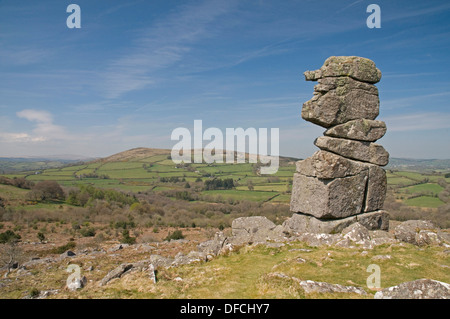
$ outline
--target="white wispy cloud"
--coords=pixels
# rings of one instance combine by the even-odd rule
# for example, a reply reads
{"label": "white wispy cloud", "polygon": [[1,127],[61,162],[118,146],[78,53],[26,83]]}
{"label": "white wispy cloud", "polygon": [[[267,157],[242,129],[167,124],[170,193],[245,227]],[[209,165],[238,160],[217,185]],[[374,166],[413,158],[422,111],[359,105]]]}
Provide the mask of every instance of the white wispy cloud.
{"label": "white wispy cloud", "polygon": [[193,45],[202,39],[211,36],[215,30],[211,25],[218,17],[230,11],[233,5],[233,1],[205,1],[200,4],[182,6],[146,30],[142,31],[134,41],[133,47],[116,60],[112,61],[104,74],[104,90],[107,98],[116,98],[128,92],[144,88],[154,83],[157,76],[155,72],[173,65],[183,59],[184,55],[190,52]]}
{"label": "white wispy cloud", "polygon": [[420,131],[427,130],[450,129],[450,114],[441,112],[425,112],[423,113],[418,113],[406,115],[393,116],[385,117],[382,120],[386,122],[388,128],[388,132]]}

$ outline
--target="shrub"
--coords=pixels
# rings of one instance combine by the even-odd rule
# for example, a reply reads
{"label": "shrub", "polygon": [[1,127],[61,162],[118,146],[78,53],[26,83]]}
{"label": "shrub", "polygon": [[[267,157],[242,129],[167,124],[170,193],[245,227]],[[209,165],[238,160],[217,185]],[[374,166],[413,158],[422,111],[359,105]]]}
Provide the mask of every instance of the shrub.
{"label": "shrub", "polygon": [[51,253],[57,254],[61,254],[69,250],[71,250],[75,248],[76,247],[76,243],[74,241],[70,241],[66,244],[58,247],[56,247],[51,250]]}
{"label": "shrub", "polygon": [[184,239],[184,235],[183,235],[181,230],[176,230],[171,233],[169,233],[167,237],[163,240],[168,241],[173,240]]}
{"label": "shrub", "polygon": [[38,232],[37,236],[40,242],[43,242],[45,240],[45,236],[43,232]]}
{"label": "shrub", "polygon": [[39,296],[40,295],[40,291],[36,288],[34,288],[36,287],[32,288],[30,292],[30,296],[31,298],[35,298]]}
{"label": "shrub", "polygon": [[136,238],[134,237],[130,237],[129,230],[124,229],[122,233],[122,237],[121,242],[126,244],[130,244],[131,245],[136,243]]}
{"label": "shrub", "polygon": [[4,244],[5,243],[11,243],[19,241],[21,238],[21,236],[17,234],[10,230],[8,230],[3,233],[0,233],[0,243]]}
{"label": "shrub", "polygon": [[96,233],[94,228],[92,227],[85,227],[80,230],[80,234],[84,237],[94,237]]}

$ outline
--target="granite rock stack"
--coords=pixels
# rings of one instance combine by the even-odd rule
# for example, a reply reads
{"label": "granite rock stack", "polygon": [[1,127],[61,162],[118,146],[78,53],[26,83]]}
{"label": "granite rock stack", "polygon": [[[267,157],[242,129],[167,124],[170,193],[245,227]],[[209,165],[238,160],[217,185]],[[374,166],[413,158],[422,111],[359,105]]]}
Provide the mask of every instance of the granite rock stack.
{"label": "granite rock stack", "polygon": [[387,183],[385,170],[381,167],[388,164],[389,154],[381,145],[373,143],[386,134],[386,126],[384,122],[376,120],[379,113],[379,102],[378,89],[374,84],[381,80],[381,72],[376,67],[374,62],[368,59],[354,56],[334,56],[327,59],[319,70],[304,72],[307,81],[319,81],[314,88],[314,97],[303,105],[301,114],[303,119],[326,128],[323,136],[317,138],[314,143],[320,150],[307,159],[297,162],[294,176],[290,207],[294,215],[297,225],[301,225],[301,231],[328,233],[338,232],[352,223],[358,222],[370,229],[388,229],[389,215],[382,209],[386,194]]}

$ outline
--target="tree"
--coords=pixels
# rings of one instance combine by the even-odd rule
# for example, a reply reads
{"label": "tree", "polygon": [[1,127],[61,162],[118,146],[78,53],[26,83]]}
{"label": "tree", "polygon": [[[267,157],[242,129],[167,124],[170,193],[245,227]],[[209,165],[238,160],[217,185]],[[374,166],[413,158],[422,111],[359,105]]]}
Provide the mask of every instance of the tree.
{"label": "tree", "polygon": [[57,182],[53,181],[43,181],[36,184],[32,189],[28,195],[29,199],[40,201],[59,200],[64,199],[65,195],[63,190]]}
{"label": "tree", "polygon": [[22,250],[17,245],[21,238],[21,236],[17,234],[10,230],[8,230],[5,232],[0,234],[0,243],[3,245],[0,245],[0,265],[3,265],[7,270],[4,276],[6,278],[14,265],[18,263],[23,254]]}
{"label": "tree", "polygon": [[38,232],[37,236],[40,242],[43,242],[45,240],[45,236],[44,233],[40,232]]}

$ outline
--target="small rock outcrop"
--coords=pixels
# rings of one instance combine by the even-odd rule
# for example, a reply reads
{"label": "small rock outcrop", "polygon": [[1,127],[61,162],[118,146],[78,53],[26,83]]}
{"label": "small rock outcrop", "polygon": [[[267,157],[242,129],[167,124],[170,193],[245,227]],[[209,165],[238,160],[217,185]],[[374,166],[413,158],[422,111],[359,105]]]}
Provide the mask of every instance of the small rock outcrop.
{"label": "small rock outcrop", "polygon": [[420,279],[415,281],[405,282],[400,284],[396,286],[390,287],[377,292],[374,297],[376,299],[450,299],[450,284],[430,279]]}
{"label": "small rock outcrop", "polygon": [[376,119],[379,113],[379,103],[378,90],[375,85],[381,78],[381,72],[376,67],[373,61],[365,58],[350,56],[328,58],[319,70],[305,72],[305,80],[318,82],[314,89],[314,97],[302,105],[302,118],[327,129],[322,136],[317,138],[314,143],[320,150],[307,159],[297,162],[293,182],[290,208],[298,217],[287,225],[299,232],[336,233],[357,222],[370,230],[380,229],[387,230],[389,226],[389,215],[382,209],[386,194],[387,184],[386,173],[382,167],[388,164],[389,154],[382,146],[373,142],[384,136],[386,129],[385,123]]}

